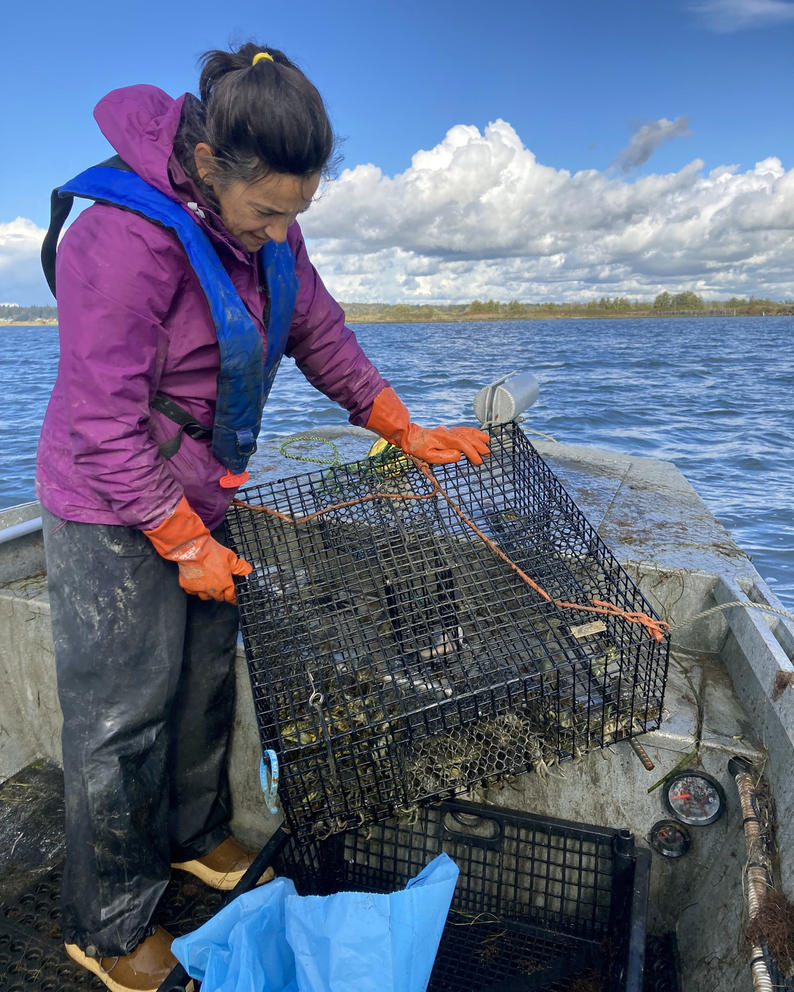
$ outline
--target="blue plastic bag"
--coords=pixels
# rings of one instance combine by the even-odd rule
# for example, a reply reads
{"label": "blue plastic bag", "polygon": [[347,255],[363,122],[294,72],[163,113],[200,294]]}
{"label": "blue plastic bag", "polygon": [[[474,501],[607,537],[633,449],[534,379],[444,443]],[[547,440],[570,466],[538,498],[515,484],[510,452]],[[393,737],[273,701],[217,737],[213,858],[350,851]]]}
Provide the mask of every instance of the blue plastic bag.
{"label": "blue plastic bag", "polygon": [[172,951],[191,977],[202,981],[202,992],[297,992],[294,956],[284,937],[286,900],[290,897],[297,898],[293,884],[289,879],[279,878],[237,897],[200,928],[172,942]]}
{"label": "blue plastic bag", "polygon": [[286,910],[286,937],[295,955],[298,992],[425,992],[428,983],[459,871],[448,855],[440,854],[401,891],[389,894],[344,892],[325,897],[316,896],[288,898]]}
{"label": "blue plastic bag", "polygon": [[425,992],[459,873],[456,865],[446,854],[440,854],[402,890],[389,894],[343,892],[328,896],[297,896],[290,880],[280,878],[240,896],[195,932],[174,940],[172,950],[191,976],[202,981],[202,992]]}

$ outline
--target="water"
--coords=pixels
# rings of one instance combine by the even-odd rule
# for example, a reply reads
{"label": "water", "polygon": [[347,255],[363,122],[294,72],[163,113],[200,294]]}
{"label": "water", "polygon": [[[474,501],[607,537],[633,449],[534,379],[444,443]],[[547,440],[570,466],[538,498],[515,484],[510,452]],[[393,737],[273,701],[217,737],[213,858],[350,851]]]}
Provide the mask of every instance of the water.
{"label": "water", "polygon": [[[527,426],[563,441],[673,461],[740,545],[788,609],[794,607],[794,323],[793,317],[738,318],[583,320],[442,324],[356,325],[361,345],[408,405],[414,419],[422,423],[474,423],[471,402],[477,389],[516,368],[533,370],[540,382],[540,399],[528,414]],[[33,499],[35,448],[46,403],[57,370],[58,338],[55,327],[0,327],[0,383],[6,398],[0,426],[5,480],[0,497],[0,508]],[[291,361],[282,363],[265,415],[264,434],[274,436],[347,422],[345,413],[310,387]]]}

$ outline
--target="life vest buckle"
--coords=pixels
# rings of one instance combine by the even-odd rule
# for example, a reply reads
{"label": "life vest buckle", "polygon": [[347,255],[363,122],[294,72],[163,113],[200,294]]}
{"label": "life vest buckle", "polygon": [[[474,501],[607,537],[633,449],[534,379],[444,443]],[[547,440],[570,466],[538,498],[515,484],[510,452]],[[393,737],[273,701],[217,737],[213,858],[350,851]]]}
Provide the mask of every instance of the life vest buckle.
{"label": "life vest buckle", "polygon": [[237,450],[239,454],[245,457],[250,457],[256,451],[257,447],[256,440],[253,433],[250,429],[245,429],[236,432],[236,440]]}

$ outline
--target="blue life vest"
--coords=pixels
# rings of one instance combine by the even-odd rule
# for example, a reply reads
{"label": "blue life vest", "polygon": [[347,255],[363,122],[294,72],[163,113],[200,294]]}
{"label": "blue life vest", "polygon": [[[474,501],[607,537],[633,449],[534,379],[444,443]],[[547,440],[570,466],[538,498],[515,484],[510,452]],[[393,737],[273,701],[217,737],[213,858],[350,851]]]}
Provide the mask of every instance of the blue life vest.
{"label": "blue life vest", "polygon": [[[52,192],[51,223],[42,247],[42,263],[51,291],[55,293],[55,254],[58,235],[77,195],[132,211],[176,233],[199,280],[211,311],[221,355],[214,423],[211,431],[213,455],[233,473],[242,473],[255,449],[264,406],[285,348],[298,288],[294,256],[288,243],[266,242],[259,254],[266,279],[269,302],[267,321],[267,349],[264,355],[262,337],[205,232],[183,207],[138,176],[118,156],[83,172]],[[210,436],[209,429],[195,423],[187,412],[160,393],[154,406],[182,425],[178,436],[160,447],[166,458],[176,452],[183,430],[194,437]]]}

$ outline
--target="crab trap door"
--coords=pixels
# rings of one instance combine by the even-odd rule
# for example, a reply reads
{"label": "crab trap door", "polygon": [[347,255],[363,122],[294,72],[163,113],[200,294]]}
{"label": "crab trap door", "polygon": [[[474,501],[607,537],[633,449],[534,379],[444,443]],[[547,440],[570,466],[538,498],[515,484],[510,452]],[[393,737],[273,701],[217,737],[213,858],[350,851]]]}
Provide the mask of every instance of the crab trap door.
{"label": "crab trap door", "polygon": [[668,642],[621,615],[604,615],[563,605],[607,601],[621,611],[653,611],[518,427],[513,424],[491,430],[491,454],[479,468],[465,462],[425,471],[394,449],[366,460],[244,489],[227,514],[233,549],[255,567],[237,586],[242,630],[262,745],[279,752],[284,810],[292,830],[320,835],[392,816],[397,811],[460,792],[476,783],[548,765],[659,726],[667,666]]}
{"label": "crab trap door", "polygon": [[293,836],[275,866],[278,873],[291,878],[302,896],[354,890],[384,892],[400,889],[442,850],[459,866],[460,874],[428,988],[430,992],[484,992],[512,990],[641,992],[647,907],[648,858],[625,833],[453,800],[418,811],[414,816],[301,844]]}

